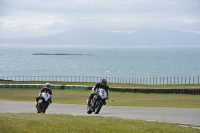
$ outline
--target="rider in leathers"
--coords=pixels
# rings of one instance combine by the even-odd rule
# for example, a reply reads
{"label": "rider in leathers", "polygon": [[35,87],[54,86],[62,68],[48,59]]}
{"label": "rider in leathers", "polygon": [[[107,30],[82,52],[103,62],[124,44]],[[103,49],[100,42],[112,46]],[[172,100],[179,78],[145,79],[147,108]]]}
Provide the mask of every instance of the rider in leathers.
{"label": "rider in leathers", "polygon": [[[39,99],[42,94],[42,92],[46,92],[46,93],[50,94],[50,103],[52,103],[52,92],[50,83],[46,83],[42,89],[41,90],[38,97],[36,97],[36,102],[35,103],[36,109],[38,107],[38,103]],[[48,106],[47,105],[47,107],[48,107]]]}
{"label": "rider in leathers", "polygon": [[[108,96],[107,99],[109,99],[109,86],[107,86],[107,80],[103,78],[103,79],[92,88],[92,91],[89,97],[87,105],[88,104],[89,106],[89,102],[90,104],[92,97],[93,99],[93,96],[97,94],[97,90],[100,88],[106,89],[105,90]],[[106,102],[106,100],[104,104],[105,106]]]}

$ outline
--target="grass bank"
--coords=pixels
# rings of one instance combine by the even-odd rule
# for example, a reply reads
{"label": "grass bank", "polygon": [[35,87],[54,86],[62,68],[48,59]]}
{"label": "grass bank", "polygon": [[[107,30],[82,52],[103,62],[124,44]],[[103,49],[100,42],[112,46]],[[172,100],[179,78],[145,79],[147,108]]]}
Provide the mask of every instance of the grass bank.
{"label": "grass bank", "polygon": [[172,133],[170,132],[177,133],[199,133],[200,130],[190,127],[183,127],[177,124],[173,124],[161,122],[149,122],[141,120],[128,120],[117,118],[101,117],[93,116],[87,117],[89,116],[76,116],[60,114],[40,114],[26,113],[20,114],[0,113],[0,133],[29,133],[27,132],[36,133],[44,132],[53,133],[112,133],[134,133],[132,132],[139,133]]}
{"label": "grass bank", "polygon": [[[152,93],[148,94],[144,93],[119,92],[110,92],[110,98],[107,102],[107,106],[136,106],[157,107],[171,107],[192,108],[200,108],[200,96],[198,95],[186,94],[160,94]],[[86,104],[86,101],[91,91],[89,90],[71,90],[65,89],[63,90],[59,89],[55,89],[54,91],[53,89],[53,103],[70,104]],[[40,90],[41,89],[35,89],[25,88],[21,89],[15,88],[0,88],[0,100],[10,100],[25,101],[34,102],[35,98],[38,94]]]}

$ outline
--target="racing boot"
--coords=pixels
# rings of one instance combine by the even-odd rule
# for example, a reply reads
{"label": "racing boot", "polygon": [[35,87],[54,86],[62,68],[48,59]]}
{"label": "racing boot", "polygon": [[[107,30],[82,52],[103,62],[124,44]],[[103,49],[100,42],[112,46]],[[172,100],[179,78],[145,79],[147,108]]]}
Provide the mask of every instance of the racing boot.
{"label": "racing boot", "polygon": [[38,104],[35,100],[35,107],[38,108]]}
{"label": "racing boot", "polygon": [[90,97],[87,101],[87,105],[90,105],[91,101]]}

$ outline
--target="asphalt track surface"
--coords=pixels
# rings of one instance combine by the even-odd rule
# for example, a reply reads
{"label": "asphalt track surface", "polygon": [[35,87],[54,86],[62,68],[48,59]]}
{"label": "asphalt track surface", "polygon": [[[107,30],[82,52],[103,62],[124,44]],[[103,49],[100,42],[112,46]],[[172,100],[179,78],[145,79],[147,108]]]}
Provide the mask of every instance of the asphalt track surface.
{"label": "asphalt track surface", "polygon": [[[181,124],[185,125],[200,126],[200,108],[180,108],[158,107],[140,107],[118,106],[103,106],[102,109],[99,114],[87,114],[86,111],[86,105],[63,104],[60,104],[52,103],[48,108],[46,111],[47,114],[67,114],[78,115],[93,116],[114,117],[128,119],[154,121],[162,122],[175,123]],[[12,101],[4,100],[0,100],[0,113],[36,113],[36,109],[34,105],[36,103],[32,102]]]}

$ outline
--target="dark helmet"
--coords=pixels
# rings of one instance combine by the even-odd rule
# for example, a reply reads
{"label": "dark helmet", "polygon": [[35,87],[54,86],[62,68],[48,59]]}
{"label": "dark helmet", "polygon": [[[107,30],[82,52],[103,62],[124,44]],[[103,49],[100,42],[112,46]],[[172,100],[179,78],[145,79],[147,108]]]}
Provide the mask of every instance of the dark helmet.
{"label": "dark helmet", "polygon": [[46,83],[45,86],[46,87],[50,88],[51,87],[50,83]]}
{"label": "dark helmet", "polygon": [[102,84],[107,85],[107,80],[103,78],[102,80],[101,78],[101,83],[104,83]]}

